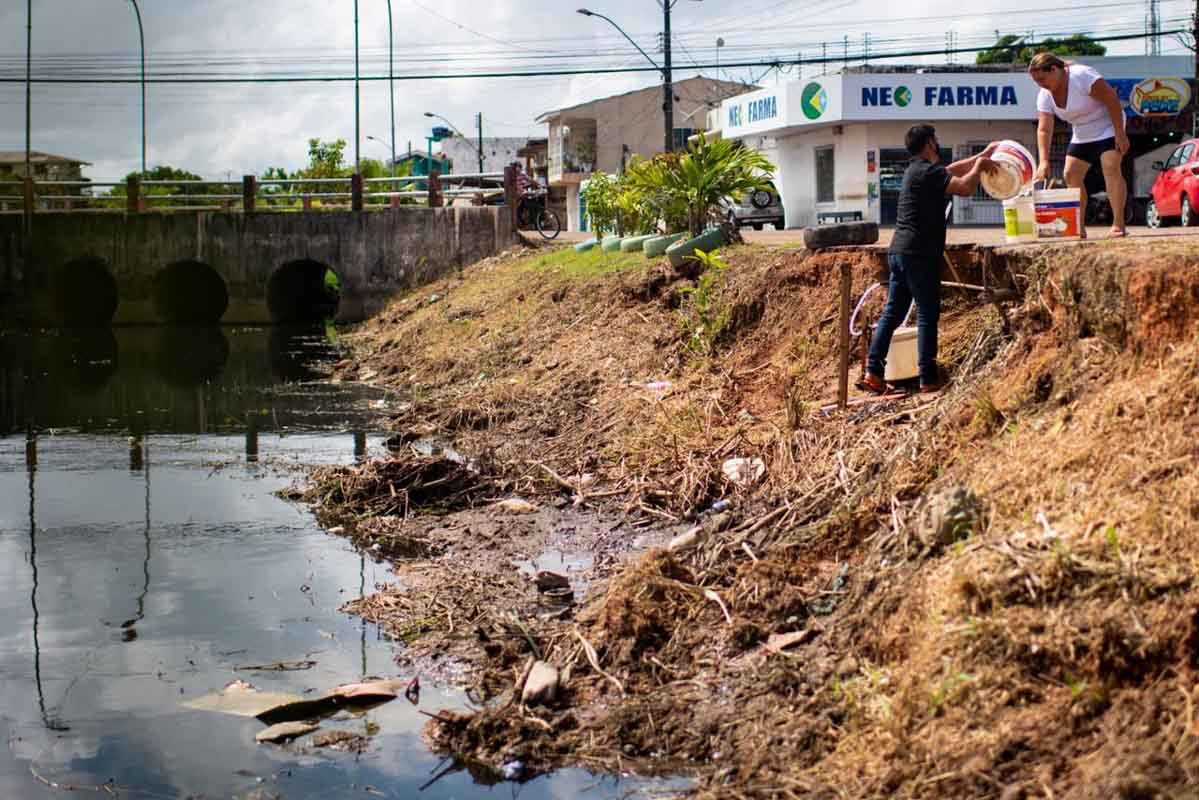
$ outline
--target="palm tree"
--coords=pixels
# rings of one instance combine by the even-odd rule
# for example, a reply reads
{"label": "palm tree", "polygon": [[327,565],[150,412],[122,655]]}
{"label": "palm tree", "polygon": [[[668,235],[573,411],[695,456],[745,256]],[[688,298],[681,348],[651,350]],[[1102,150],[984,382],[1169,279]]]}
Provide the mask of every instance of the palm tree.
{"label": "palm tree", "polygon": [[723,200],[740,197],[769,186],[775,167],[765,156],[734,141],[720,139],[710,141],[701,133],[678,158],[658,158],[644,163],[629,176],[634,185],[647,193],[661,192],[687,207],[687,220],[691,235],[698,236],[708,224],[716,219],[719,205]]}

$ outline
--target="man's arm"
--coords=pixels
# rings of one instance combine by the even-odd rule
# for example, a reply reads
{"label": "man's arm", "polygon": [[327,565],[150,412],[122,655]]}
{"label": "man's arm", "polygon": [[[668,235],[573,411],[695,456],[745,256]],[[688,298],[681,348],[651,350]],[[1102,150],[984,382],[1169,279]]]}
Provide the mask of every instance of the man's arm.
{"label": "man's arm", "polygon": [[973,162],[966,174],[959,176],[951,176],[944,192],[948,195],[967,196],[973,195],[979,185],[981,174],[994,168],[993,162],[980,156],[974,158]]}
{"label": "man's arm", "polygon": [[1105,80],[1101,78],[1093,83],[1089,92],[1090,96],[1102,103],[1108,111],[1115,131],[1116,148],[1122,155],[1129,150],[1130,144],[1124,129],[1124,112],[1116,90]]}

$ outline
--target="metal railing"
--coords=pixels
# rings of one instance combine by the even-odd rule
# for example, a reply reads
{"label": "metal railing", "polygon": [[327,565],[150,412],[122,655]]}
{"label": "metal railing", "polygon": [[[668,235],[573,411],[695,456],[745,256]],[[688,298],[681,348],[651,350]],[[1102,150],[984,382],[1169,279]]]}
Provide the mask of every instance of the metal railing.
{"label": "metal railing", "polygon": [[[404,204],[424,204],[434,208],[445,204],[446,199],[471,198],[474,204],[516,204],[515,174],[510,168],[502,172],[487,172],[376,177],[296,178],[261,179],[248,175],[237,181],[174,180],[162,179],[115,181],[41,181],[28,179],[0,186],[0,213],[131,213],[214,210],[249,212],[274,212],[330,210],[377,210]],[[4,192],[10,185],[22,193]]]}

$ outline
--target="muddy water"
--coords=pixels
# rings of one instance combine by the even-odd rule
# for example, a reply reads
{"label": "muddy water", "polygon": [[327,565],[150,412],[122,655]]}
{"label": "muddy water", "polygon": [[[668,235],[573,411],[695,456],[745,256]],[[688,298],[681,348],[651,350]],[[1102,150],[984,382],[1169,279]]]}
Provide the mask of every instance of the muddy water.
{"label": "muddy water", "polygon": [[[367,742],[361,755],[315,749],[303,739],[286,747],[254,743],[262,724],[252,719],[186,709],[183,704],[241,678],[262,689],[303,695],[367,676],[401,677],[393,661],[398,646],[337,608],[389,579],[389,572],[322,531],[308,512],[273,495],[293,480],[299,464],[348,462],[378,451],[373,419],[391,401],[354,388],[309,382],[336,353],[320,331],[122,329],[117,331],[0,333],[0,724],[7,746],[0,748],[0,798],[59,797],[66,787],[109,789],[124,797],[166,798],[495,797],[618,797],[638,786],[573,770],[519,786],[499,784],[431,755],[419,737],[424,712],[465,705],[459,693],[425,683],[418,707],[400,699],[363,714],[324,720],[321,727],[359,733]],[[314,662],[292,671],[246,669],[278,662]]]}

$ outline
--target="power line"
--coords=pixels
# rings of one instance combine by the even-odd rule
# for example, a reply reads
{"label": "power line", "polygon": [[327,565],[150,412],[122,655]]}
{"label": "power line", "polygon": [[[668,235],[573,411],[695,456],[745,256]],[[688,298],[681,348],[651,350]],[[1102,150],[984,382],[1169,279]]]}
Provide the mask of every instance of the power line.
{"label": "power line", "polygon": [[[407,82],[442,80],[590,75],[659,72],[658,67],[630,65],[613,67],[592,67],[577,69],[524,70],[395,75],[394,80]],[[248,76],[184,76],[163,77],[147,76],[146,84],[261,84],[284,83],[336,83],[356,80],[354,76],[328,75]],[[744,60],[724,63],[723,68],[773,67],[861,60],[862,54],[846,49],[841,58],[800,58]],[[880,60],[975,53],[992,49],[993,44],[971,47],[957,47],[947,52],[944,47],[896,52],[880,52],[873,58]],[[35,77],[30,80],[38,84],[138,84],[140,79],[133,77]],[[1095,42],[1143,40],[1149,35],[1143,32],[1093,37]],[[374,82],[391,80],[389,75],[362,75],[357,80]],[[0,76],[0,84],[17,84],[26,82],[24,78]],[[1190,32],[1183,27],[1159,32],[1163,36]],[[714,69],[716,64],[696,64],[692,69]]]}

